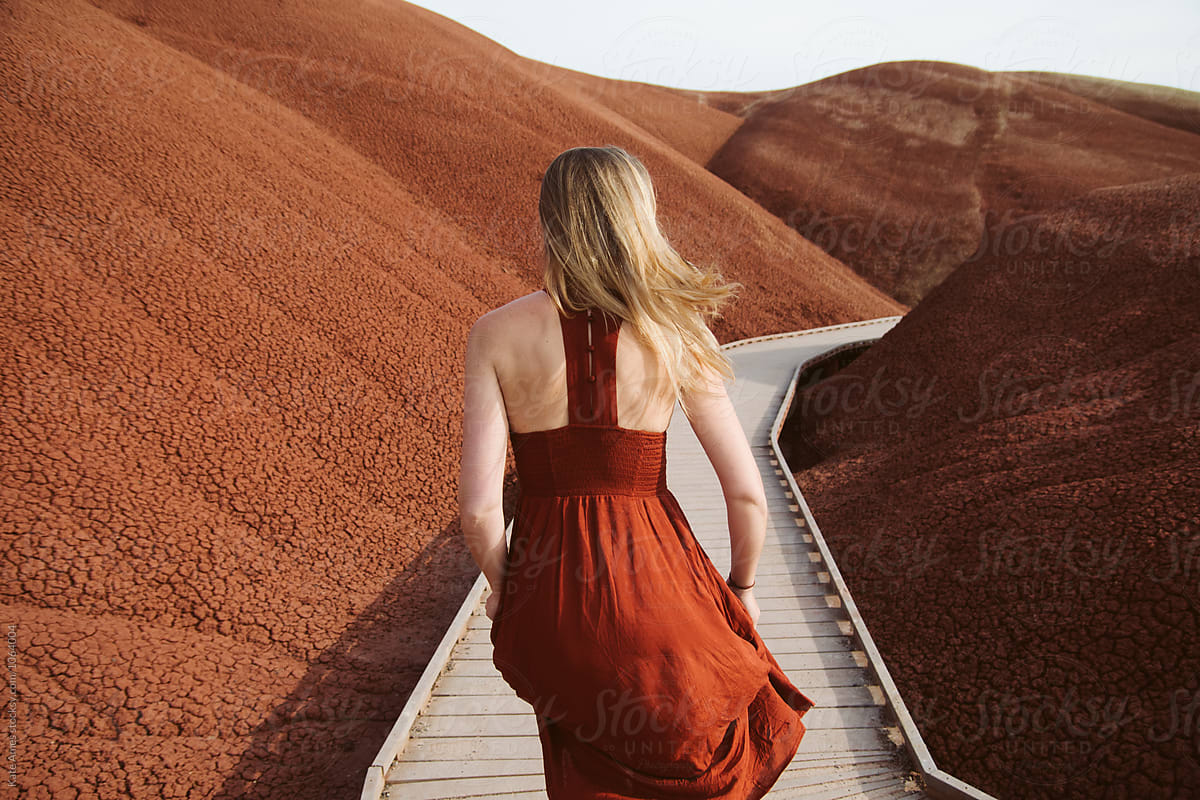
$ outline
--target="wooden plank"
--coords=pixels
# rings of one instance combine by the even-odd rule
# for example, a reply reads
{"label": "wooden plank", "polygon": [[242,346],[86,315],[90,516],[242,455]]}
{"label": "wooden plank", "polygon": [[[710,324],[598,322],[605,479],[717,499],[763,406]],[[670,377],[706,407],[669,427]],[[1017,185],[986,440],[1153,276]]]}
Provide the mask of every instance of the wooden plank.
{"label": "wooden plank", "polygon": [[[764,561],[779,558],[805,556],[810,553],[818,559],[820,554],[817,548],[812,544],[799,541],[773,541],[768,537],[761,550],[760,559]],[[706,543],[702,538],[698,537],[701,547],[711,556],[716,553],[723,554],[732,550],[728,540]],[[810,563],[816,563],[814,558],[810,558]],[[796,560],[803,562],[803,557]]]}
{"label": "wooden plank", "polygon": [[[536,791],[544,786],[544,774],[541,759],[498,759],[483,761],[436,761],[413,764],[403,780],[390,783],[408,800],[436,800],[447,797],[479,796],[479,792]],[[880,784],[881,789],[903,788],[903,779],[897,775],[898,761],[894,755],[877,755],[872,757],[856,758],[841,756],[835,759],[824,757],[808,761],[794,760],[776,782],[776,788],[827,788],[831,785],[845,785],[852,780],[879,785],[881,777],[890,776],[895,779],[894,784]]]}
{"label": "wooden plank", "polygon": [[538,757],[525,759],[486,759],[421,761],[407,764],[403,779],[394,782],[404,784],[419,781],[454,779],[503,775],[534,775],[539,777],[544,775],[542,758]]}
{"label": "wooden plank", "polygon": [[[509,714],[532,713],[532,706],[510,691],[504,693],[484,694],[464,694],[435,696],[426,708],[425,715],[467,716],[473,714]],[[806,693],[822,708],[839,707],[877,707],[881,705],[880,698],[870,691],[869,687],[855,686],[805,689]]]}
{"label": "wooden plank", "polygon": [[786,785],[782,777],[777,782],[768,795],[773,800],[874,800],[867,792],[879,789],[894,789],[903,785],[902,779],[895,772],[891,774],[867,778],[848,777],[829,780],[817,786],[808,785],[792,786]]}
{"label": "wooden plank", "polygon": [[[481,777],[501,775],[544,775],[542,758],[508,759],[443,760],[415,761],[407,764],[403,780],[393,781],[402,784],[419,781]],[[810,774],[824,770],[834,772],[859,769],[859,774],[868,774],[868,770],[883,764],[894,770],[898,762],[896,750],[838,754],[833,757],[825,753],[798,753],[783,774]]]}
{"label": "wooden plank", "polygon": [[537,792],[506,792],[502,794],[475,794],[463,796],[454,800],[547,800],[548,796],[544,789]]}
{"label": "wooden plank", "polygon": [[448,798],[460,798],[479,795],[486,792],[493,797],[503,796],[508,797],[514,792],[534,792],[545,789],[545,777],[543,773],[528,775],[499,775],[454,779],[442,779],[426,781],[405,781],[397,783],[388,780],[390,794],[408,800],[444,800]]}
{"label": "wooden plank", "polygon": [[[676,493],[676,497],[693,532],[699,536],[698,526],[710,532],[719,532],[724,536],[728,536],[728,520],[727,509],[723,502],[704,501],[695,503],[687,501]],[[784,495],[774,499],[772,507],[767,516],[768,528],[772,526],[781,531],[799,529],[796,523],[797,518],[804,519],[794,510],[788,510]],[[769,504],[773,500],[768,498]]]}
{"label": "wooden plank", "polygon": [[[857,660],[854,654],[862,651],[839,651],[819,653],[784,653],[774,654],[781,667],[787,672],[806,670],[819,670],[833,668],[861,667],[866,664]],[[455,657],[445,666],[445,674],[459,676],[502,677],[490,659],[463,659]]]}
{"label": "wooden plank", "polygon": [[[537,735],[537,722],[534,714],[528,711],[523,713],[475,713],[463,715],[422,715],[413,726],[413,733],[425,738],[478,736],[487,738]],[[885,722],[883,711],[879,706],[852,706],[848,707],[815,707],[804,716],[806,727],[822,729],[839,729],[860,728],[879,729]]]}
{"label": "wooden plank", "polygon": [[780,790],[784,789],[803,788],[813,791],[838,785],[845,785],[853,781],[865,783],[886,780],[885,786],[903,786],[903,780],[899,773],[900,765],[898,759],[885,759],[864,764],[858,763],[843,763],[815,768],[787,770],[780,776],[773,788]]}
{"label": "wooden plank", "polygon": [[[784,626],[833,621],[841,622],[847,619],[843,608],[823,606],[796,611],[781,610],[761,617],[756,626],[763,637],[774,626]],[[482,603],[468,620],[468,629],[477,628],[491,628],[491,620],[485,615]],[[848,634],[851,629],[843,627],[843,632]]]}
{"label": "wooden plank", "polygon": [[[802,637],[794,637],[778,648],[772,649],[772,653],[777,656],[784,654],[846,652],[853,648],[849,637],[838,634],[832,636]],[[491,662],[493,658],[493,648],[489,640],[482,641],[461,641],[455,649],[454,658],[464,660],[476,659]]]}
{"label": "wooden plank", "polygon": [[[802,640],[811,637],[850,636],[850,631],[843,620],[812,620],[805,618],[785,620],[779,615],[771,615],[769,622],[766,617],[760,617],[756,628],[760,636],[772,650],[779,648],[786,652],[800,652],[804,650],[793,650],[787,649],[798,645],[803,647]],[[466,633],[460,641],[465,644],[487,644],[490,649],[491,624],[469,625]],[[824,609],[828,611],[836,611],[836,609]]]}
{"label": "wooden plank", "polygon": [[[809,688],[816,690],[823,688],[844,688],[857,687],[869,690],[866,675],[858,664],[852,667],[821,667],[810,670],[787,669],[787,674],[793,683],[807,692]],[[472,675],[461,676],[442,674],[434,688],[434,695],[461,694],[509,694],[513,691],[501,678],[498,672],[493,675],[480,676]]]}
{"label": "wooden plank", "polygon": [[[539,738],[535,735],[494,737],[487,739],[472,735],[459,737],[412,738],[397,760],[396,764],[417,761],[496,759],[500,760],[541,758],[541,746]],[[818,755],[833,758],[849,757],[856,752],[895,752],[895,745],[877,728],[820,729],[809,724],[805,715],[807,733],[800,743],[796,758]],[[389,778],[389,782],[401,779],[402,771]],[[815,709],[808,714],[817,713]]]}

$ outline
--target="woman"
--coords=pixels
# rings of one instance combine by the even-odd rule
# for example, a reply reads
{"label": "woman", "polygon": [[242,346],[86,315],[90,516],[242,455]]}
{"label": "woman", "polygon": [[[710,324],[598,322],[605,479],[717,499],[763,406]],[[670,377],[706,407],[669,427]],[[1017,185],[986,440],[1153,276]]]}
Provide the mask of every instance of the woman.
{"label": "woman", "polygon": [[[801,717],[816,704],[790,682],[755,630],[760,611],[752,593],[768,512],[759,471],[722,381],[733,372],[706,323],[741,286],[693,266],[670,246],[657,225],[654,187],[643,163],[618,146],[570,148],[552,161],[543,178],[538,211],[544,240],[543,288],[484,315],[473,325],[467,342],[460,508],[464,535],[492,590],[487,602],[494,663],[510,686],[536,710],[549,800],[592,798],[759,798],[773,785],[797,749],[805,730]],[[666,431],[678,401],[721,481],[733,553],[730,575],[723,579],[703,550],[666,482]],[[511,440],[520,486],[511,544],[505,542],[501,495],[507,445]]]}

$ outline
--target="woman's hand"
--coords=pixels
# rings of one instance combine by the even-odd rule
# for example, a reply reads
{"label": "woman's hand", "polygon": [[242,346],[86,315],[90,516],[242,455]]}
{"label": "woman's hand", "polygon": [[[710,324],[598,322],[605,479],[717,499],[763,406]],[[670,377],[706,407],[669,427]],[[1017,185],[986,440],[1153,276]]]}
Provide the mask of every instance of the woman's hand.
{"label": "woman's hand", "polygon": [[761,613],[761,611],[754,596],[752,589],[748,590],[742,590],[732,589],[733,593],[742,603],[748,612],[753,623],[756,625]]}
{"label": "woman's hand", "polygon": [[485,613],[490,620],[494,621],[499,608],[500,595],[498,591],[493,591],[486,600],[485,607]]}

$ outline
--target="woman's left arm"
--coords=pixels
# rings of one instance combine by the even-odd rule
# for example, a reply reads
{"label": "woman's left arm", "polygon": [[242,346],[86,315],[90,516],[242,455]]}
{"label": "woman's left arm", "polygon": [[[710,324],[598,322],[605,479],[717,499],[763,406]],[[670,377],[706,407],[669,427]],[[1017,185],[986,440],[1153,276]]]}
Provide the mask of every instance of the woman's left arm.
{"label": "woman's left arm", "polygon": [[503,477],[507,457],[508,429],[507,417],[490,347],[493,342],[488,330],[493,321],[485,314],[471,327],[466,348],[462,432],[462,454],[458,498],[461,527],[472,555],[484,574],[493,591],[497,591],[504,576],[507,554],[502,503]]}

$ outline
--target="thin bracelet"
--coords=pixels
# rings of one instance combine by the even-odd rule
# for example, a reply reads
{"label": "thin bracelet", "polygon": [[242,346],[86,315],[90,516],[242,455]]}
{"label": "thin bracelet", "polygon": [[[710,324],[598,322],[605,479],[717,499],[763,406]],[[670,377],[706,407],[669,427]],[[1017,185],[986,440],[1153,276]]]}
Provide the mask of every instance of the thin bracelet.
{"label": "thin bracelet", "polygon": [[741,586],[733,582],[731,575],[727,579],[727,583],[732,588],[740,590],[747,590],[751,588],[756,584],[756,580],[752,582],[749,586]]}

